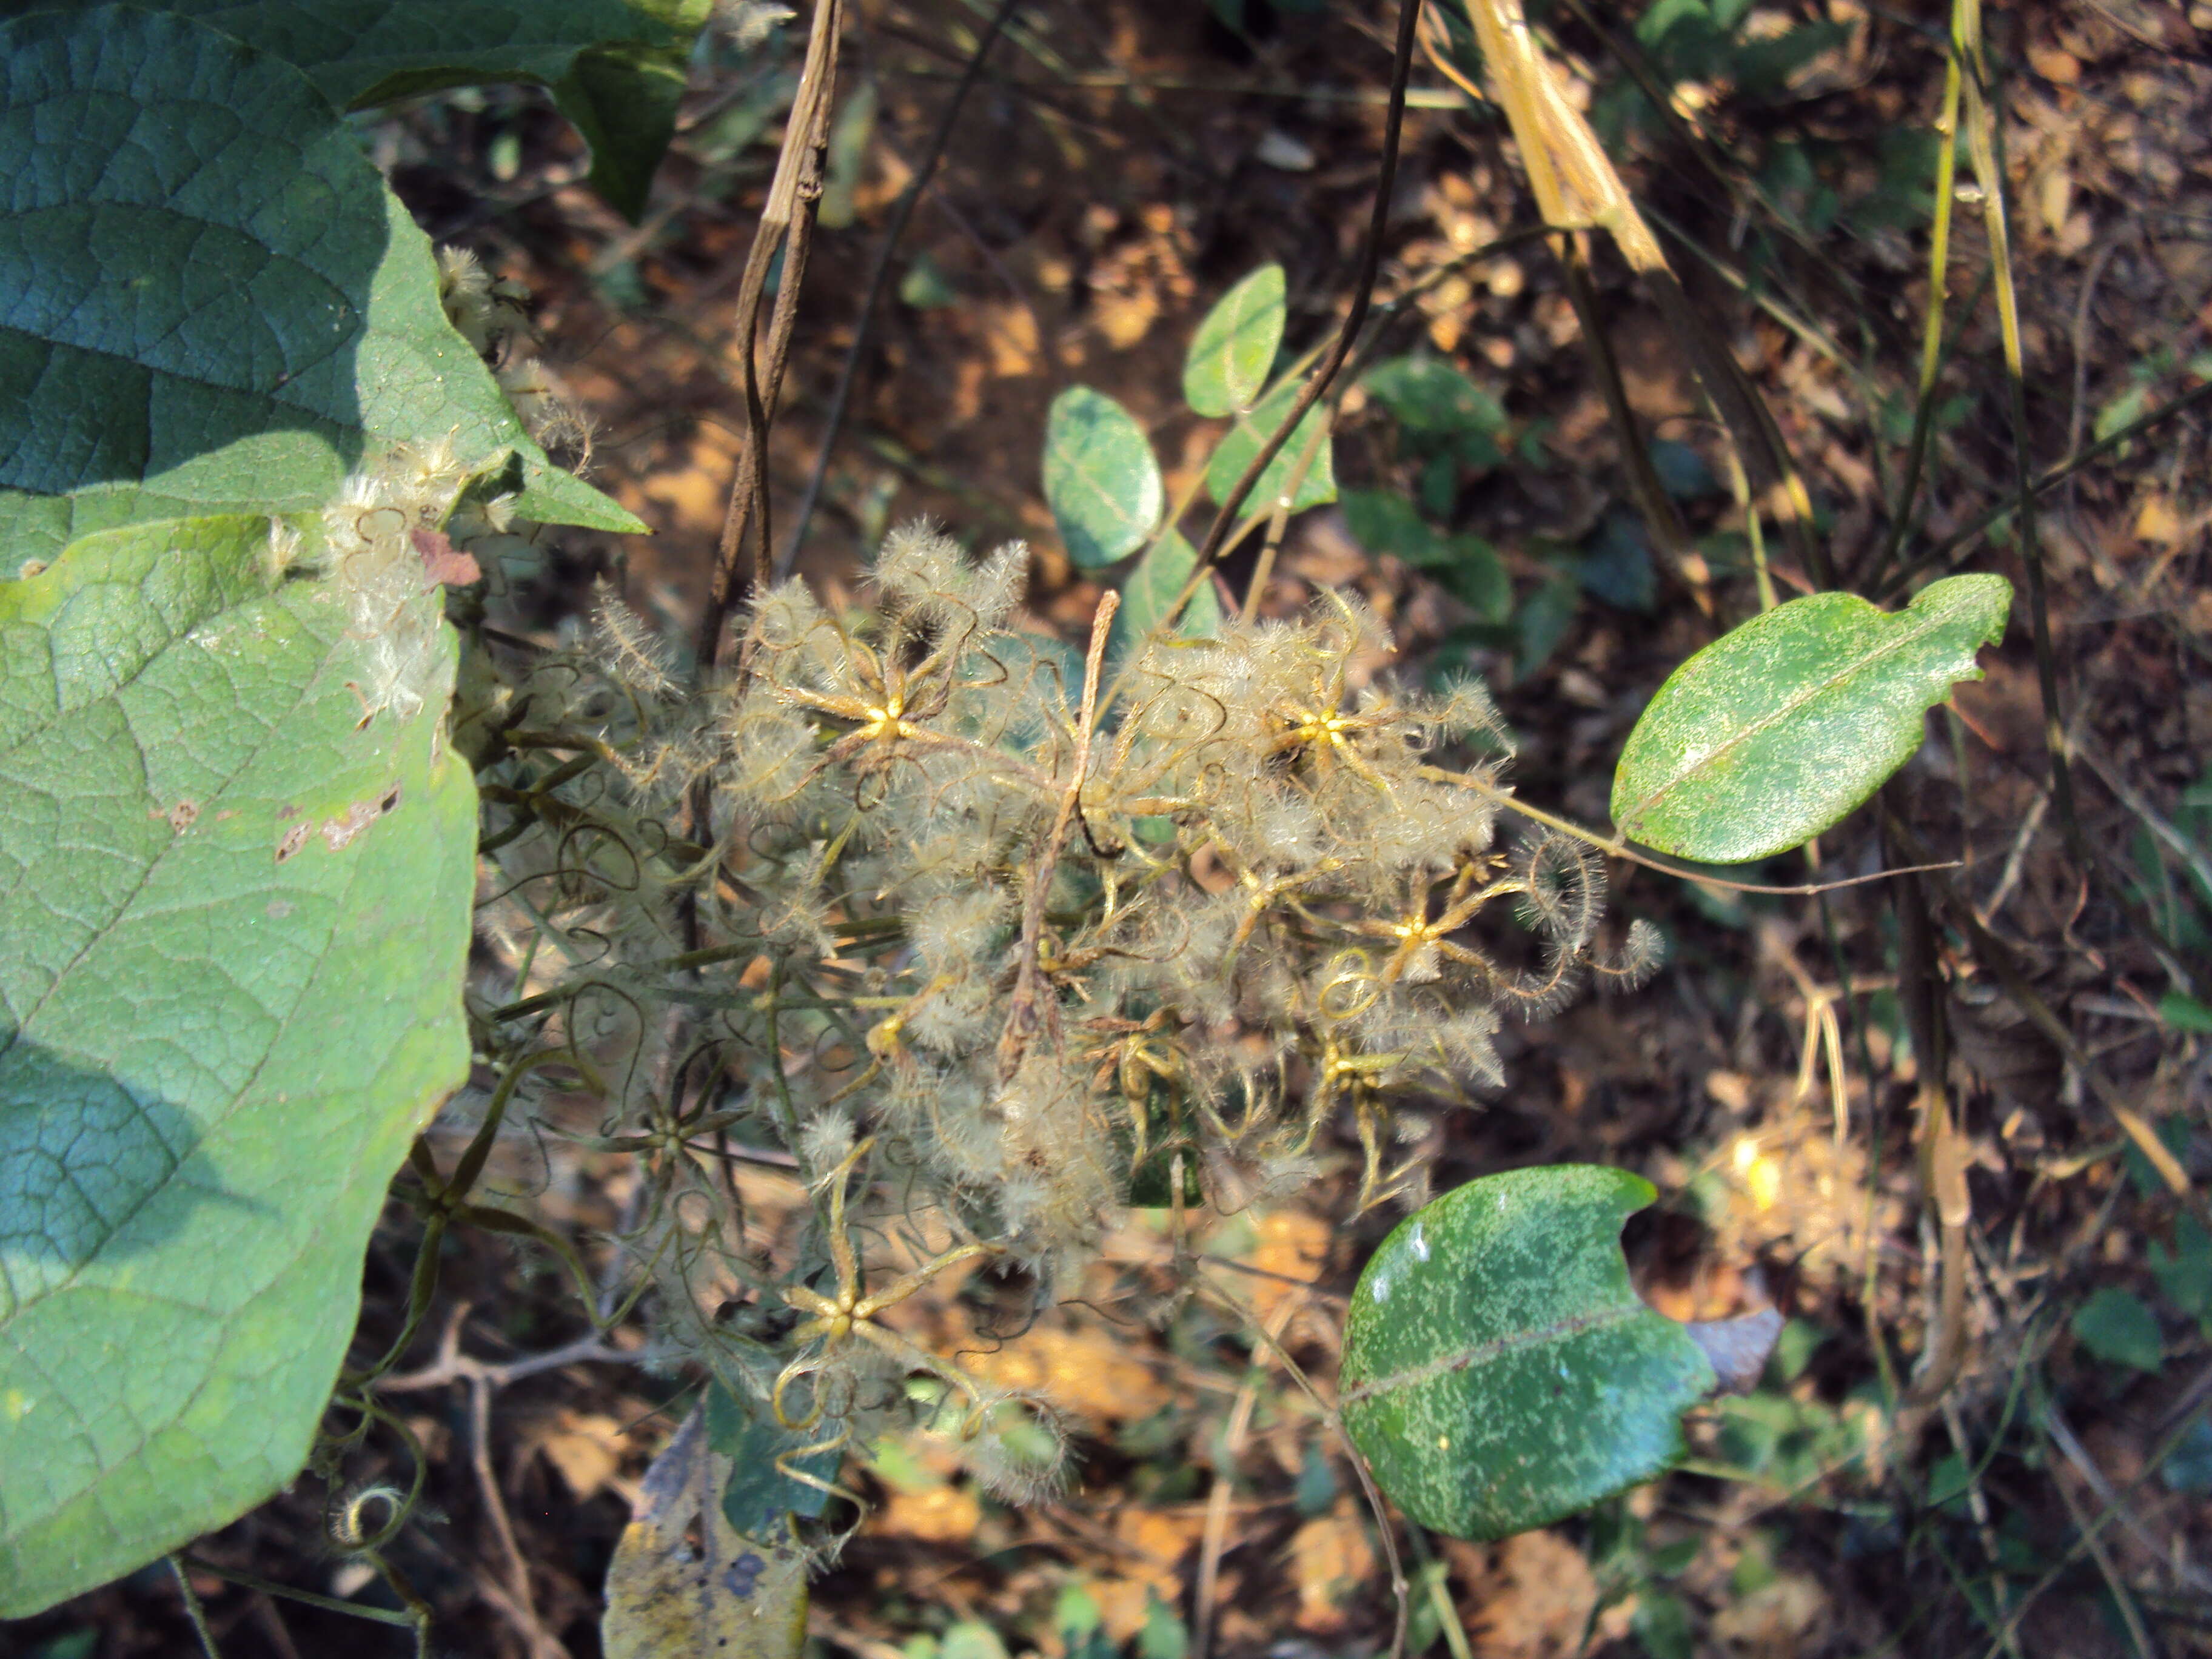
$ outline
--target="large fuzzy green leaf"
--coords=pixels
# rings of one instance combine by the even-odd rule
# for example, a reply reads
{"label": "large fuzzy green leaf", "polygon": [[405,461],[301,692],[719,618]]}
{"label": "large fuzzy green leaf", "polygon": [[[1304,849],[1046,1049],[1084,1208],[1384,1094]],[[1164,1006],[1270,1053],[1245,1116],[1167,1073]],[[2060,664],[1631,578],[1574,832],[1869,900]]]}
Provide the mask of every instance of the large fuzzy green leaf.
{"label": "large fuzzy green leaf", "polygon": [[0,584],[0,1617],[21,1616],[136,1567],[260,1502],[298,1472],[356,1321],[363,1245],[409,1138],[467,1070],[459,992],[473,897],[474,789],[468,767],[441,738],[453,662],[449,633],[421,714],[362,720],[345,604],[325,583],[274,577],[267,520],[229,516],[135,526],[79,540],[36,579]]}
{"label": "large fuzzy green leaf", "polygon": [[[411,94],[463,84],[525,82],[544,86],[592,149],[592,185],[633,221],[641,214],[651,176],[671,139],[693,41],[711,9],[711,0],[141,0],[143,8],[193,17],[303,70],[333,105],[360,109]],[[4,0],[0,13],[56,9],[56,0]]]}
{"label": "large fuzzy green leaf", "polygon": [[1796,847],[1831,827],[1869,796],[1920,746],[1925,709],[1946,698],[1954,682],[1980,678],[1977,650],[2002,638],[2010,602],[2010,584],[1996,574],[1969,574],[1931,583],[1901,613],[1886,614],[1855,595],[1825,592],[1791,601],[1735,629],[1680,665],[1646,708],[1628,739],[1613,784],[1611,814],[1624,834],[1664,852],[1713,864],[1751,861]]}
{"label": "large fuzzy green leaf", "polygon": [[1547,1523],[1664,1471],[1682,1452],[1680,1413],[1716,1385],[1713,1367],[1685,1328],[1656,1313],[1634,1294],[1618,1241],[1623,1222],[1655,1196],[1650,1182],[1624,1171],[1592,1166],[1558,1166],[1508,1172],[1472,1182],[1431,1203],[1395,1230],[1363,1271],[1347,1316],[1340,1395],[1346,1427],[1386,1492],[1416,1522],[1451,1535],[1485,1540]]}
{"label": "large fuzzy green leaf", "polygon": [[448,443],[464,461],[489,471],[519,465],[523,516],[621,530],[643,528],[627,513],[548,463],[441,307],[431,249],[325,99],[298,70],[189,18],[118,7],[76,7],[0,23],[0,173],[10,185],[0,216],[0,570],[54,556],[76,536],[126,523],[225,511],[313,511],[364,457],[400,444]]}

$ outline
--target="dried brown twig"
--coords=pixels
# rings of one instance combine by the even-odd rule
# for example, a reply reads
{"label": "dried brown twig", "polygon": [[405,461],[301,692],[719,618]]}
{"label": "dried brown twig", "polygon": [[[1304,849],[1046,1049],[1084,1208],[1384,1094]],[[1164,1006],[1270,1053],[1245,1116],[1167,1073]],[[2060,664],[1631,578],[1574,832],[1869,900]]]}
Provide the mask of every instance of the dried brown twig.
{"label": "dried brown twig", "polygon": [[[748,587],[766,587],[773,562],[765,453],[788,357],[820,195],[832,113],[844,0],[817,0],[805,64],[793,104],[785,137],[739,288],[736,334],[744,398],[744,428],[738,465],[696,642],[698,672],[703,675],[719,663],[728,618]],[[784,258],[767,343],[765,373],[757,345],[769,270],[779,251]],[[755,538],[754,568],[749,582],[739,582],[738,565],[749,529]]]}
{"label": "dried brown twig", "polygon": [[893,207],[881,237],[867,286],[823,422],[816,458],[786,546],[775,560],[773,580],[783,580],[795,566],[833,456],[873,318],[887,282],[895,251],[915,210],[942,160],[967,97],[980,76],[991,51],[1023,0],[1002,0],[975,48],[946,102],[923,157]]}
{"label": "dried brown twig", "polygon": [[489,1455],[489,1417],[491,1397],[498,1389],[529,1376],[596,1359],[627,1364],[632,1357],[604,1344],[595,1334],[549,1352],[503,1364],[489,1364],[461,1352],[459,1340],[472,1304],[465,1301],[455,1305],[442,1334],[437,1359],[419,1371],[380,1378],[374,1385],[380,1393],[414,1392],[462,1382],[470,1387],[470,1462],[503,1559],[504,1584],[479,1579],[477,1589],[521,1635],[533,1659],[568,1659],[568,1650],[539,1616],[530,1583],[528,1564],[515,1535]]}

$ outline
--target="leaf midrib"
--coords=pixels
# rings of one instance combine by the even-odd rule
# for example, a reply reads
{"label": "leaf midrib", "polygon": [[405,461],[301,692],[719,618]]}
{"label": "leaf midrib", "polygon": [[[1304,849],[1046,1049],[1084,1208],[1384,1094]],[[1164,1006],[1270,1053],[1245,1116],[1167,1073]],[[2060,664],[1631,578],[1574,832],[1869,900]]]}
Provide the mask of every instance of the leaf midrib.
{"label": "leaf midrib", "polygon": [[[1632,833],[1654,803],[1690,778],[1711,767],[1740,745],[1772,728],[1804,705],[1907,645],[1917,642],[1946,622],[1954,619],[1954,613],[1932,613],[1923,626],[1899,629],[1895,638],[1813,685],[1759,719],[1747,725],[1727,740],[1668,778],[1635,804],[1620,821],[1620,828]],[[1900,623],[1907,623],[1911,613],[1908,611],[1884,619]]]}
{"label": "leaf midrib", "polygon": [[1650,1311],[1642,1302],[1634,1299],[1589,1313],[1572,1316],[1538,1328],[1510,1334],[1426,1362],[1409,1369],[1372,1378],[1343,1393],[1340,1405],[1350,1406],[1385,1393],[1407,1389],[1520,1352],[1621,1323]]}

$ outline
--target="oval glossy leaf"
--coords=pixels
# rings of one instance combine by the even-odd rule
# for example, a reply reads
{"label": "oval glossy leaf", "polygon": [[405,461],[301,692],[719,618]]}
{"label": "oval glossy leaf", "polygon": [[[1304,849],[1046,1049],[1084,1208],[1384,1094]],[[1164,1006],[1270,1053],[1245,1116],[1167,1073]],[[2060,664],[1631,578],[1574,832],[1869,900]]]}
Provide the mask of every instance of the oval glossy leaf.
{"label": "oval glossy leaf", "polygon": [[1270,263],[1252,272],[1230,289],[1206,316],[1194,335],[1184,366],[1182,385],[1187,403],[1199,415],[1221,417],[1247,409],[1262,389],[1281,342],[1285,324],[1285,280],[1282,266]]}
{"label": "oval glossy leaf", "polygon": [[1454,1190],[1400,1224],[1369,1262],[1354,1291],[1346,1325],[1340,1400],[1346,1428],[1390,1498],[1419,1525],[1479,1541],[1547,1524],[1662,1472],[1683,1452],[1679,1413],[1715,1386],[1714,1370],[1685,1328],[1650,1310],[1634,1293],[1618,1240],[1626,1218],[1653,1200],[1651,1184],[1625,1170],[1559,1165],[1493,1175]]}
{"label": "oval glossy leaf", "polygon": [[[1328,411],[1325,400],[1310,410],[1266,469],[1245,504],[1246,512],[1271,508],[1287,487],[1293,470],[1310,442],[1316,442],[1315,453],[1291,505],[1293,512],[1326,504],[1338,498],[1333,461],[1333,437],[1315,435],[1322,432]],[[1218,502],[1224,500],[1261,447],[1285,419],[1302,387],[1288,385],[1243,419],[1222,440],[1209,459],[1205,483],[1209,496]]]}
{"label": "oval glossy leaf", "polygon": [[807,1560],[786,1518],[762,1514],[757,1530],[744,1530],[732,1523],[729,1510],[752,1513],[759,1507],[749,1502],[733,1505],[722,1497],[759,1473],[741,1471],[711,1437],[702,1408],[696,1407],[641,1481],[641,1503],[619,1539],[607,1573],[601,1640],[607,1659],[795,1659],[805,1642],[808,1599]]}
{"label": "oval glossy leaf", "polygon": [[1425,356],[1406,356],[1386,360],[1368,371],[1362,382],[1372,398],[1384,405],[1405,428],[1421,435],[1496,434],[1505,426],[1506,414],[1498,398],[1452,364]]}
{"label": "oval glossy leaf", "polygon": [[[1158,627],[1180,593],[1196,565],[1196,551],[1179,532],[1171,530],[1133,567],[1122,589],[1123,603],[1115,619],[1109,641],[1109,659],[1119,659]],[[1211,580],[1197,586],[1175,630],[1183,638],[1208,639],[1218,636],[1222,619],[1218,596]]]}
{"label": "oval glossy leaf", "polygon": [[1794,600],[1738,627],[1680,665],[1646,708],[1627,742],[1613,784],[1611,813],[1623,834],[1665,853],[1718,865],[1751,861],[1794,848],[1831,827],[1873,793],[1921,744],[1925,709],[1944,700],[1954,682],[1981,678],[1977,650],[2002,638],[2010,602],[2010,584],[1996,574],[1968,574],[1933,582],[1901,612],[1888,615],[1854,595],[1826,592]]}
{"label": "oval glossy leaf", "polygon": [[464,461],[491,471],[520,462],[520,515],[616,530],[643,528],[627,512],[550,465],[440,305],[432,250],[328,101],[299,70],[191,19],[118,6],[36,13],[0,25],[0,173],[11,185],[0,212],[0,549],[11,574],[25,557],[52,558],[76,536],[130,522],[228,511],[318,511],[366,453],[404,443],[448,443]]}
{"label": "oval glossy leaf", "polygon": [[1372,553],[1391,555],[1418,568],[1428,568],[1447,565],[1452,555],[1443,534],[1428,524],[1409,497],[1396,490],[1355,489],[1344,492],[1341,501],[1346,525],[1354,539]]}
{"label": "oval glossy leaf", "polygon": [[[298,67],[339,108],[363,108],[410,94],[458,85],[514,82],[544,86],[591,146],[592,186],[634,222],[641,213],[651,176],[672,137],[694,40],[712,9],[710,0],[144,0],[142,9],[190,16]],[[0,14],[57,9],[52,0],[6,0]]]}
{"label": "oval glossy leaf", "polygon": [[1081,568],[1097,568],[1113,563],[1136,549],[1152,533],[1164,507],[1163,483],[1149,441],[1133,417],[1116,401],[1091,388],[1078,386],[1060,392],[1049,410],[1043,458],[1043,489],[1070,558]]}
{"label": "oval glossy leaf", "polygon": [[441,735],[453,660],[449,631],[422,714],[362,721],[362,645],[347,638],[347,606],[325,583],[275,579],[267,520],[230,517],[137,526],[81,540],[35,580],[0,584],[0,1618],[22,1616],[132,1569],[229,1520],[281,1488],[300,1470],[356,1322],[364,1244],[410,1138],[467,1072],[460,994],[473,899],[475,787]]}

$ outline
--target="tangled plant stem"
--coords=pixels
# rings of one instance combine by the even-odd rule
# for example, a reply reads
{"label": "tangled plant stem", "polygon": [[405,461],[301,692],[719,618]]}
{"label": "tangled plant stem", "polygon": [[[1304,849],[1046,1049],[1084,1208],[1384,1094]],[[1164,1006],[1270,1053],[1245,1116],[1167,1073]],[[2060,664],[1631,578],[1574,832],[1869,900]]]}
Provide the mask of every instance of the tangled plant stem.
{"label": "tangled plant stem", "polygon": [[[1225,1209],[1313,1182],[1355,1146],[1358,1209],[1425,1197],[1425,1159],[1394,1150],[1422,1137],[1435,1108],[1503,1081],[1492,1040],[1504,1017],[1553,1008],[1587,976],[1631,978],[1656,956],[1643,927],[1617,959],[1598,948],[1602,883],[1595,856],[1563,835],[1496,845],[1497,764],[1443,765],[1455,744],[1503,745],[1488,697],[1472,684],[1428,696],[1389,690],[1372,677],[1389,643],[1369,612],[1334,594],[1297,623],[1232,622],[1215,639],[1150,638],[1109,662],[1110,596],[1082,655],[1010,625],[1028,558],[1018,546],[978,562],[926,525],[890,537],[860,608],[833,614],[798,582],[769,591],[750,609],[738,675],[687,696],[645,625],[604,593],[587,641],[506,684],[488,714],[485,849],[501,866],[483,925],[535,963],[570,963],[481,1013],[483,1047],[506,1068],[488,1126],[564,1058],[605,1115],[586,1146],[644,1155],[644,1190],[623,1245],[643,1270],[660,1358],[703,1364],[760,1415],[813,1441],[794,1460],[861,1440],[914,1407],[908,1378],[953,1391],[970,1465],[998,1490],[1030,1493],[1057,1478],[1059,1433],[1038,1402],[1008,1399],[877,1318],[945,1273],[983,1261],[1030,1274],[1044,1296],[1094,1253],[1139,1185],[1166,1176],[1178,1206],[1186,1170]],[[781,1264],[747,1244],[744,1208],[726,1170],[750,1146],[780,1147],[810,1192],[811,1237]],[[921,1239],[911,1271],[871,1292],[862,1238],[900,1218]],[[473,1147],[447,1188],[465,1191],[483,1163]]]}

